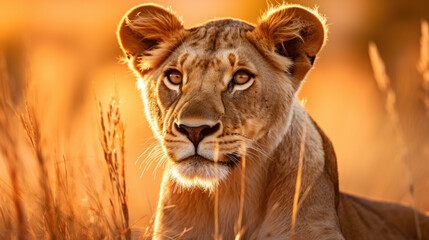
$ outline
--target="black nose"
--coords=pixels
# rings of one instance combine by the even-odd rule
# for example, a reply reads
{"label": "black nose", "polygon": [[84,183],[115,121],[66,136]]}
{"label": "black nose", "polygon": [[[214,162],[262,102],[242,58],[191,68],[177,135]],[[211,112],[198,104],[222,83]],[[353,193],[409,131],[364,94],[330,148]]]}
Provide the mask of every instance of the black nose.
{"label": "black nose", "polygon": [[211,127],[207,125],[203,125],[195,127],[191,127],[186,125],[181,124],[179,125],[175,124],[176,129],[180,132],[187,136],[190,141],[194,144],[195,148],[197,148],[198,144],[206,137],[216,132],[220,128],[220,124],[218,122],[217,124],[212,127]]}

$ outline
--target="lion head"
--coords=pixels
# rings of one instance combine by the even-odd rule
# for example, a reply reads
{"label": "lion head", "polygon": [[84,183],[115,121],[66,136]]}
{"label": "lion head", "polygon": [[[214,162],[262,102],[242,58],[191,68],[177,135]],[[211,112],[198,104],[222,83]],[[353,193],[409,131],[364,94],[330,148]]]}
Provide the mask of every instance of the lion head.
{"label": "lion head", "polygon": [[274,150],[287,130],[293,113],[292,107],[296,100],[295,96],[312,65],[325,40],[325,21],[315,11],[292,5],[279,7],[271,10],[261,18],[258,24],[254,25],[235,19],[222,19],[210,21],[188,29],[184,28],[182,21],[169,10],[153,4],[144,4],[129,11],[123,18],[118,30],[119,42],[128,59],[130,67],[139,75],[138,85],[141,90],[147,117],[169,160],[171,174],[178,182],[190,186],[204,186],[211,185],[227,178],[243,157],[264,161],[264,157],[254,158],[259,154],[268,154]]}

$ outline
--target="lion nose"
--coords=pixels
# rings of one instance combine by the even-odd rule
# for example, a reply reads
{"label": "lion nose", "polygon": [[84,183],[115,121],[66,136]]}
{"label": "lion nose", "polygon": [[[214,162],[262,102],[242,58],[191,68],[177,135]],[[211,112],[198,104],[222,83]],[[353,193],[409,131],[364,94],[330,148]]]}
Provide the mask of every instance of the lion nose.
{"label": "lion nose", "polygon": [[188,139],[194,144],[195,148],[197,148],[199,143],[206,137],[218,131],[220,127],[220,126],[219,122],[212,127],[208,125],[204,125],[193,127],[192,127],[182,124],[179,125],[175,124],[177,130],[187,136]]}

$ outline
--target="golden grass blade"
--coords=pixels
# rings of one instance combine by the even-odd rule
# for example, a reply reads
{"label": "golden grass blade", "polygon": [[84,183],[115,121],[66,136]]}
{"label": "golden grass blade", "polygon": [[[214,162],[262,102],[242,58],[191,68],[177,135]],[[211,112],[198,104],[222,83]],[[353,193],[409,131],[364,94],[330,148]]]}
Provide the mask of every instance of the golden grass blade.
{"label": "golden grass blade", "polygon": [[42,207],[44,227],[46,228],[46,234],[52,239],[60,238],[64,234],[63,228],[65,223],[61,217],[54,199],[54,190],[52,185],[49,180],[49,175],[47,159],[45,157],[44,146],[42,146],[42,140],[39,120],[36,115],[34,108],[27,102],[25,105],[25,111],[20,117],[21,123],[25,131],[27,139],[31,146],[38,167],[39,175],[39,182],[42,192]]}
{"label": "golden grass blade", "polygon": [[[291,229],[289,233],[289,239],[293,239],[295,233],[296,219],[298,211],[298,202],[300,193],[302,176],[302,168],[304,155],[305,145],[305,141],[307,130],[307,121],[304,121],[301,140],[299,157],[298,164],[297,176],[296,180],[295,189],[293,200],[293,205],[291,223]],[[306,100],[304,99],[301,105],[305,105]]]}
{"label": "golden grass blade", "polygon": [[423,77],[423,81],[422,85],[424,92],[423,98],[423,102],[425,106],[427,116],[429,119],[429,26],[428,22],[424,20],[421,24],[421,29],[420,52],[420,59],[417,68],[419,72],[422,76]]}
{"label": "golden grass blade", "polygon": [[400,148],[399,153],[399,157],[407,169],[408,176],[409,182],[409,189],[412,201],[412,205],[413,209],[417,236],[419,240],[421,239],[420,220],[419,222],[415,193],[415,186],[413,177],[408,161],[409,161],[408,157],[409,153],[401,130],[399,120],[398,113],[396,109],[396,96],[395,92],[391,86],[389,77],[386,72],[385,64],[380,56],[378,49],[375,43],[371,42],[369,44],[369,55],[372,67],[374,72],[374,76],[379,87],[381,91],[385,96],[385,107],[390,119],[393,128],[395,133],[398,146]]}
{"label": "golden grass blade", "polygon": [[[240,197],[240,203],[239,214],[237,222],[237,233],[234,240],[238,240],[242,238],[243,231],[242,226],[243,213],[244,209],[245,189],[245,184],[246,164],[246,158],[244,153],[241,159],[242,164],[241,177],[241,183],[240,188],[241,186]],[[241,148],[242,148],[240,152],[245,153],[246,151],[244,143],[243,145],[242,143]]]}
{"label": "golden grass blade", "polygon": [[421,23],[421,30],[420,49],[420,59],[418,65],[418,70],[422,73],[428,70],[429,64],[429,25],[427,21],[423,20]]}
{"label": "golden grass blade", "polygon": [[[124,236],[127,240],[131,239],[131,232],[129,224],[129,215],[127,193],[125,174],[125,126],[121,119],[119,101],[117,97],[112,97],[110,101],[109,108],[104,115],[102,104],[98,101],[99,112],[100,134],[101,135],[100,142],[103,152],[109,178],[109,186],[114,199],[110,198],[109,201],[113,218],[113,223],[119,234]],[[120,209],[118,213],[116,207],[119,203]],[[119,219],[117,219],[117,214],[119,214]]]}
{"label": "golden grass blade", "polygon": [[388,89],[390,89],[390,81],[388,76],[386,73],[385,67],[384,63],[379,54],[377,46],[373,42],[369,42],[369,54],[371,62],[374,72],[375,79],[377,84],[381,91],[385,92]]}
{"label": "golden grass blade", "polygon": [[[27,228],[24,217],[24,208],[22,202],[22,198],[20,195],[20,185],[18,181],[18,167],[19,159],[15,148],[17,140],[16,141],[16,136],[12,131],[12,124],[9,116],[14,115],[12,110],[10,107],[11,100],[10,95],[9,85],[8,83],[9,79],[6,68],[6,62],[2,53],[0,56],[0,84],[1,88],[0,97],[0,132],[2,132],[0,143],[0,152],[6,160],[9,174],[9,176],[13,191],[13,204],[15,210],[18,234],[18,240],[27,239]],[[3,212],[2,213],[3,219],[5,219]]]}
{"label": "golden grass blade", "polygon": [[401,131],[400,130],[398,114],[396,110],[396,95],[390,84],[390,80],[386,72],[385,65],[382,59],[379,54],[377,46],[373,42],[369,42],[369,54],[374,74],[375,79],[380,89],[385,96],[385,107],[391,121],[396,134],[397,141],[399,146],[405,149],[405,146]]}
{"label": "golden grass blade", "polygon": [[[214,222],[215,226],[214,239],[217,240],[221,240],[221,238],[219,234],[219,186],[215,186],[214,206]],[[215,172],[215,176],[217,180],[218,178],[218,170],[217,166],[219,158],[219,144],[216,140],[215,145],[214,153],[215,167],[216,171]]]}

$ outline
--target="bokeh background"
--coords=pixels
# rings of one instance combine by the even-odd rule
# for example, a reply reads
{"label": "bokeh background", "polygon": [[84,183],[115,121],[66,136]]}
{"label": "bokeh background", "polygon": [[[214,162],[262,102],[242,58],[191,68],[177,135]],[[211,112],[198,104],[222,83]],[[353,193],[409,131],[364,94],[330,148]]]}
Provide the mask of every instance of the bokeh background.
{"label": "bokeh background", "polygon": [[[398,0],[349,0],[345,1],[325,0],[288,1],[310,7],[318,6],[319,11],[326,16],[329,27],[329,39],[300,93],[298,98],[306,98],[308,111],[332,140],[337,154],[341,189],[346,192],[379,200],[391,201],[411,205],[414,199],[419,210],[429,212],[429,119],[423,104],[422,78],[416,68],[419,58],[421,21],[429,18],[429,0],[402,1]],[[152,133],[146,121],[141,100],[135,82],[135,78],[126,65],[119,62],[122,55],[117,43],[115,31],[123,14],[132,7],[145,2],[132,0],[123,1],[43,0],[24,0],[7,1],[1,0],[0,5],[0,48],[3,67],[7,73],[13,102],[18,106],[28,101],[35,106],[42,123],[41,128],[46,137],[46,144],[55,145],[55,155],[67,154],[70,164],[89,164],[91,171],[84,174],[99,174],[99,165],[90,163],[99,157],[96,97],[107,103],[110,96],[117,94],[121,101],[121,114],[126,123],[126,178],[128,186],[130,221],[133,226],[144,226],[148,223],[156,208],[163,167],[156,168],[156,162],[142,175],[140,164],[146,156],[140,156],[151,142]],[[267,8],[268,3],[264,0],[211,0],[191,1],[153,0],[158,4],[172,7],[188,27],[213,18],[233,17],[256,23],[259,17]],[[399,157],[399,148],[394,130],[385,109],[385,98],[378,88],[371,67],[368,55],[368,41],[376,42],[384,61],[394,89],[397,94],[397,109],[399,113],[400,126],[408,151],[405,161]],[[32,160],[24,158],[28,153],[23,152],[22,168],[26,169],[22,179],[32,177]],[[2,182],[7,185],[7,172],[1,171]],[[410,179],[413,183],[414,197],[410,193]]]}

